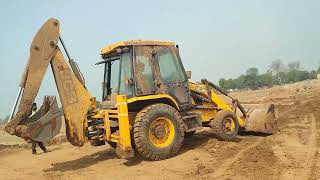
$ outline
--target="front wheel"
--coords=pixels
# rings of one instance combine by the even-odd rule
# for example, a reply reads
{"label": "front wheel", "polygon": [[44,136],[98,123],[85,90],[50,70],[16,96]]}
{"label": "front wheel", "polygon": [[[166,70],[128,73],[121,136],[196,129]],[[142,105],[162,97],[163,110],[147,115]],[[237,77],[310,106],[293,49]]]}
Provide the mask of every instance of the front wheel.
{"label": "front wheel", "polygon": [[166,104],[155,104],[146,107],[137,114],[134,124],[133,131],[134,144],[137,152],[143,157],[147,159],[154,160],[160,160],[169,158],[177,154],[182,145],[184,138],[184,124],[182,119],[178,111],[174,108]]}
{"label": "front wheel", "polygon": [[232,111],[226,110],[222,110],[217,113],[216,117],[213,120],[212,119],[210,124],[212,129],[213,129],[215,134],[217,135],[219,139],[227,141],[233,141],[235,140],[238,133],[238,121],[236,115]]}

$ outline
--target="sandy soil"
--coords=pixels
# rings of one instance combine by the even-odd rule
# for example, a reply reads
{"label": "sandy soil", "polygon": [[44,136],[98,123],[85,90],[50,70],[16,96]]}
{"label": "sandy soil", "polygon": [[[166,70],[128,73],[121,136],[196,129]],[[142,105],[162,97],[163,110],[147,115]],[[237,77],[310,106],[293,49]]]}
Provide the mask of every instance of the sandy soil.
{"label": "sandy soil", "polygon": [[47,147],[51,152],[43,154],[39,151],[39,155],[32,155],[29,146],[18,140],[5,134],[0,131],[0,179],[120,179],[300,179],[320,179],[320,96],[320,80],[316,80],[255,91],[232,92],[232,94],[245,104],[260,103],[268,103],[272,102],[276,104],[280,132],[271,136],[259,136],[252,134],[241,134],[236,142],[226,142],[217,140],[209,128],[199,131],[192,137],[186,140],[180,152],[177,156],[170,159],[155,162],[143,160],[139,157],[129,160],[118,159],[115,155],[114,150],[108,146],[92,147],[88,145],[81,148],[74,147],[68,143],[56,144]]}

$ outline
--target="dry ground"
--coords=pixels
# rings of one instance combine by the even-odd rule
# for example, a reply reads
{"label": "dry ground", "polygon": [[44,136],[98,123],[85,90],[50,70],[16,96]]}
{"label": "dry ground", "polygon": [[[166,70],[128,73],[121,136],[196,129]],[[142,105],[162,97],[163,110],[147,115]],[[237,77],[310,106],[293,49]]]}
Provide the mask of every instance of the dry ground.
{"label": "dry ground", "polygon": [[129,161],[117,158],[112,148],[108,146],[92,147],[88,145],[81,148],[74,147],[67,143],[52,145],[47,147],[51,152],[44,154],[32,155],[28,146],[21,141],[7,135],[0,131],[0,179],[120,179],[300,179],[320,179],[320,95],[320,80],[313,80],[290,85],[280,86],[262,90],[234,92],[233,95],[239,98],[244,104],[261,103],[276,103],[280,132],[271,136],[259,136],[251,134],[240,135],[237,142],[227,142],[216,140],[210,129],[205,129],[186,140],[182,149],[178,155],[170,159],[156,162],[146,161],[138,157]]}

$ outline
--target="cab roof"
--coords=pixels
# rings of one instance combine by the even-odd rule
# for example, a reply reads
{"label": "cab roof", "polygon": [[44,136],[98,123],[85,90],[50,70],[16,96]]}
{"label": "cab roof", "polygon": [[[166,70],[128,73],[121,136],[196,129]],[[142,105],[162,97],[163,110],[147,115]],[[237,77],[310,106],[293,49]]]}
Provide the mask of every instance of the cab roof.
{"label": "cab roof", "polygon": [[152,40],[131,40],[127,41],[123,41],[112,44],[105,47],[101,49],[100,55],[106,55],[111,53],[115,51],[118,47],[133,46],[151,45],[168,46],[175,45],[175,43],[170,41],[166,41]]}

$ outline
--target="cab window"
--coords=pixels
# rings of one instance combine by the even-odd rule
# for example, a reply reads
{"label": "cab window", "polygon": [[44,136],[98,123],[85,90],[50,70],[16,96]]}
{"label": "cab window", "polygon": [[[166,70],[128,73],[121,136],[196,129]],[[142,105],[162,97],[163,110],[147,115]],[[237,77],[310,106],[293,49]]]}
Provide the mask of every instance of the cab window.
{"label": "cab window", "polygon": [[132,75],[131,68],[132,70],[131,61],[131,51],[128,50],[128,51],[121,54],[121,66],[120,71],[119,94],[130,96],[132,95],[132,87],[133,87],[131,83],[132,81]]}
{"label": "cab window", "polygon": [[156,60],[158,63],[162,80],[165,82],[163,83],[168,83],[181,82],[186,80],[185,76],[182,70],[181,66],[173,49],[169,47],[158,47],[157,49]]}
{"label": "cab window", "polygon": [[138,46],[134,48],[135,50],[134,68],[136,87],[136,91],[137,95],[144,95],[151,94],[155,93],[156,89],[152,66],[152,54],[153,48],[150,46]]}

